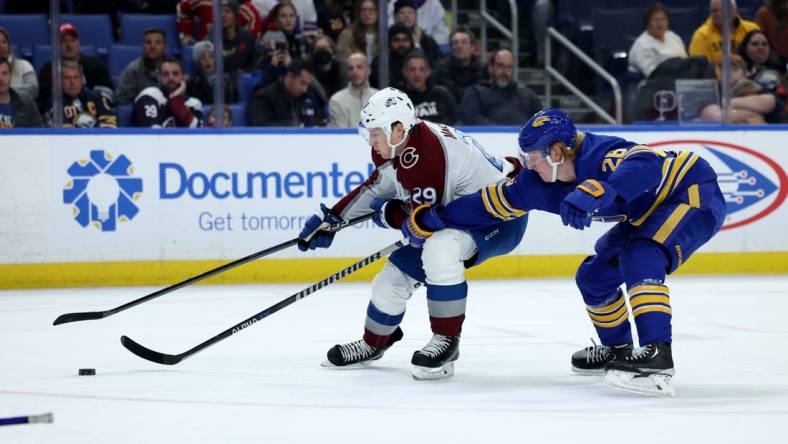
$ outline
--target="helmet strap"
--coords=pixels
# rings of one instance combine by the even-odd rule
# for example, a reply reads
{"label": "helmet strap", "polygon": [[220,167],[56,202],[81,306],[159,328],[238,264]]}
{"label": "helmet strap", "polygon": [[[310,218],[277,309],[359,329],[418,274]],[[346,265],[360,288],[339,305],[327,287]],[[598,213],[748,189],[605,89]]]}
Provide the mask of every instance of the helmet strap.
{"label": "helmet strap", "polygon": [[545,158],[545,159],[551,167],[552,169],[552,177],[550,181],[551,182],[556,182],[557,178],[557,174],[559,166],[563,164],[566,158],[565,154],[559,162],[555,162],[552,160],[550,155],[548,154]]}

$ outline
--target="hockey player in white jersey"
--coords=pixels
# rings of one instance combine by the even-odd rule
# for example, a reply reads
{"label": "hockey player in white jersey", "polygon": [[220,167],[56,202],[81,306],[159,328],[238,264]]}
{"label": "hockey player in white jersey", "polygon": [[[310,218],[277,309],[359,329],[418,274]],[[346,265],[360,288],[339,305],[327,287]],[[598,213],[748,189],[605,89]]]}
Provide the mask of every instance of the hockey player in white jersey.
{"label": "hockey player in white jersey", "polygon": [[517,174],[521,166],[516,158],[493,157],[473,138],[449,126],[420,120],[415,117],[413,104],[406,94],[394,88],[386,88],[373,95],[362,109],[359,130],[372,149],[372,159],[377,168],[366,181],[329,208],[321,204],[321,213],[308,219],[300,235],[299,249],[329,248],[335,234],[321,230],[327,225],[366,214],[373,208],[375,223],[384,228],[402,229],[411,243],[393,253],[381,272],[374,279],[362,339],[332,347],[327,354],[326,366],[347,367],[379,359],[390,346],[402,338],[403,334],[399,326],[404,316],[407,303],[418,283],[426,283],[429,315],[433,337],[423,348],[413,353],[413,377],[420,380],[441,378],[454,374],[454,362],[459,358],[459,340],[464,319],[468,289],[463,270],[492,257],[508,253],[520,243],[526,227],[527,216],[479,231],[442,230],[431,235],[407,230],[409,214],[418,212],[430,204],[445,204],[459,197],[473,193],[487,185],[505,181]]}

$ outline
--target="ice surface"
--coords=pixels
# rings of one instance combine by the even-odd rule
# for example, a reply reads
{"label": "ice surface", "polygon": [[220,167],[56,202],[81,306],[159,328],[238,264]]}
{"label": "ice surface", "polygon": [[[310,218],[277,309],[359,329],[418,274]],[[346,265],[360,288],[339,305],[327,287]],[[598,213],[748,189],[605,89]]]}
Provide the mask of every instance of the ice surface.
{"label": "ice surface", "polygon": [[[360,338],[370,284],[337,284],[322,290],[177,365],[162,366],[144,361],[122,348],[119,339],[123,333],[155,350],[178,354],[299,290],[303,285],[249,286],[203,286],[184,289],[102,320],[52,326],[52,321],[63,312],[104,310],[149,293],[151,288],[68,289],[0,292],[0,417],[54,412],[55,423],[0,427],[0,443],[221,443],[237,441],[264,443],[546,443],[558,442],[717,443],[788,442],[788,277],[674,278],[669,281],[674,312],[675,399],[659,399],[614,391],[603,386],[600,377],[575,375],[569,369],[570,353],[589,344],[593,331],[572,280],[518,281],[472,281],[457,373],[447,381],[417,382],[410,377],[410,355],[430,338],[424,290],[415,293],[402,326],[406,337],[371,368],[356,370],[325,369],[319,365],[331,345]],[[96,368],[97,376],[77,376],[78,368]]]}

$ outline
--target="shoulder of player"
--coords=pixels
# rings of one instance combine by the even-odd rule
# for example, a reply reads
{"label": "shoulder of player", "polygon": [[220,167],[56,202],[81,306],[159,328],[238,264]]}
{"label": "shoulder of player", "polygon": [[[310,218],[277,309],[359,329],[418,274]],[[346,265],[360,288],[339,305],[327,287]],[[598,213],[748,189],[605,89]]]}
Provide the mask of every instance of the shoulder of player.
{"label": "shoulder of player", "polygon": [[134,101],[135,103],[143,100],[147,101],[154,100],[158,105],[162,106],[166,104],[167,100],[160,88],[155,86],[151,86],[144,89],[138,94]]}

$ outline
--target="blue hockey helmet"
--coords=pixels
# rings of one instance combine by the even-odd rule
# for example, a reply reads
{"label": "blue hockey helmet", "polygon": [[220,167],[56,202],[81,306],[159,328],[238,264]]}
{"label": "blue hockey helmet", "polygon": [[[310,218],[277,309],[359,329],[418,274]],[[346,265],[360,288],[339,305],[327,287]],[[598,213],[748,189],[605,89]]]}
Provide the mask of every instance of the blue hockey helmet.
{"label": "blue hockey helmet", "polygon": [[518,139],[519,147],[522,152],[527,152],[540,149],[545,156],[549,155],[550,147],[556,142],[563,142],[569,150],[573,149],[576,143],[576,128],[571,118],[567,114],[560,110],[555,108],[549,108],[538,112],[531,117],[520,129]]}

